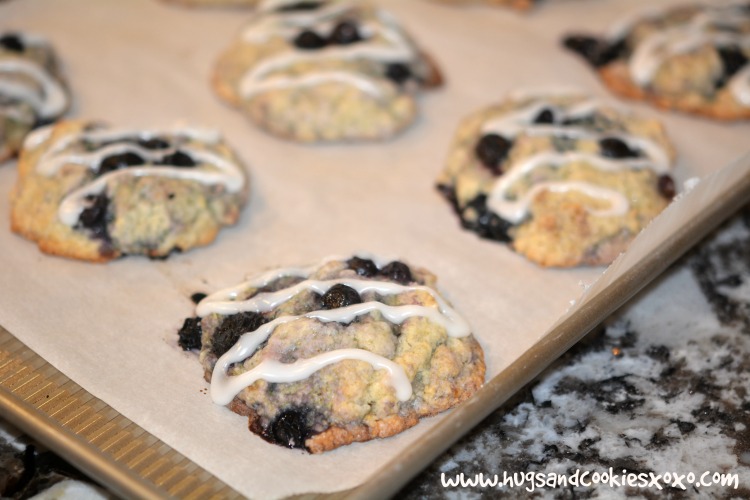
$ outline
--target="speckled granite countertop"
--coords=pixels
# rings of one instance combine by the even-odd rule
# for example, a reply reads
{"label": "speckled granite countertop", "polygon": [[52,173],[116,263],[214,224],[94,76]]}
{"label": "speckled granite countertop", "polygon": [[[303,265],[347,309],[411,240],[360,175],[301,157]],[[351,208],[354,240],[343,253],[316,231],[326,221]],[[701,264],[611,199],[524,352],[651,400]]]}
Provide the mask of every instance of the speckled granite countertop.
{"label": "speckled granite countertop", "polygon": [[[637,496],[644,498],[750,498],[750,206],[672,267],[670,271],[566,355],[507,406],[494,414],[411,482],[398,496],[406,498],[476,498],[501,494],[511,497],[602,498]],[[78,474],[53,456],[25,447],[23,438],[14,445],[1,443],[15,437],[0,431],[0,497],[25,498],[46,489],[47,498],[81,498],[82,493],[98,499],[101,493],[77,482],[60,482]],[[480,472],[485,481],[513,477],[523,484],[515,486],[443,486],[463,473],[464,481],[473,481]],[[553,475],[568,475],[568,484],[550,487]],[[711,484],[720,479],[715,473],[722,474],[731,485]],[[601,482],[611,469],[613,477]]]}
{"label": "speckled granite countertop", "polygon": [[[685,257],[597,331],[575,347],[510,404],[490,417],[401,491],[406,498],[472,498],[501,492],[513,497],[534,495],[556,498],[606,498],[636,495],[642,498],[750,498],[750,206]],[[570,480],[577,469],[579,481],[587,470],[586,484],[590,482],[594,472],[608,472],[611,466],[615,483],[577,487],[573,485],[538,488],[539,479],[549,480],[550,473],[569,475]],[[480,473],[488,480],[524,473],[526,480],[522,487],[443,486],[442,480],[455,479],[461,472],[468,481]],[[730,486],[712,485],[716,473],[737,475]],[[531,489],[528,473],[540,473]],[[623,470],[633,474],[631,487]],[[656,487],[651,480],[662,474]]]}

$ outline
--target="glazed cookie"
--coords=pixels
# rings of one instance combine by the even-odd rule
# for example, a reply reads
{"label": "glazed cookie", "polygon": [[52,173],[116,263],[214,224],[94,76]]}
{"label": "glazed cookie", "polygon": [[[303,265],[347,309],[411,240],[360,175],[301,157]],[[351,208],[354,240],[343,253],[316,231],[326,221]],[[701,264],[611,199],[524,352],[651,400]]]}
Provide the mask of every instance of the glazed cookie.
{"label": "glazed cookie", "polygon": [[222,98],[241,109],[251,120],[270,133],[288,139],[304,142],[384,139],[395,135],[414,121],[417,114],[416,94],[418,90],[439,85],[440,77],[434,65],[416,46],[389,14],[368,4],[349,0],[301,2],[275,0],[262,2],[257,17],[245,27],[237,40],[220,58],[215,68],[214,88]]}
{"label": "glazed cookie", "polygon": [[453,205],[464,227],[486,238],[510,243],[517,252],[544,266],[602,265],[611,262],[640,230],[667,205],[674,194],[674,184],[669,173],[675,154],[660,123],[654,120],[637,118],[611,106],[580,95],[560,93],[546,96],[519,95],[470,116],[460,125],[444,170],[437,181],[439,189]]}
{"label": "glazed cookie", "polygon": [[56,58],[49,43],[41,37],[15,32],[0,32],[0,162],[10,158],[18,152],[25,136],[34,126],[53,121],[64,113],[69,107],[69,98],[67,90],[62,80]]}
{"label": "glazed cookie", "polygon": [[722,120],[750,119],[750,0],[735,1],[700,5],[690,5],[649,12],[618,24],[603,38],[580,35],[568,36],[564,42],[567,47],[580,54],[595,68],[606,85],[615,93],[625,97],[645,100],[660,107],[679,110]]}
{"label": "glazed cookie", "polygon": [[197,317],[186,319],[180,333],[180,344],[185,349],[199,348],[201,361],[213,401],[249,418],[249,429],[271,443],[320,453],[351,443],[391,436],[417,424],[421,418],[446,410],[469,398],[483,384],[485,371],[482,351],[465,321],[434,288],[436,278],[428,271],[398,262],[380,262],[364,255],[350,258],[330,258],[312,268],[288,268],[269,272],[255,279],[205,297],[197,306]]}
{"label": "glazed cookie", "polygon": [[84,260],[105,261],[127,254],[142,254],[153,258],[166,257],[171,253],[210,243],[221,227],[235,223],[247,196],[248,182],[244,168],[217,132],[187,128],[156,130],[115,130],[96,123],[62,122],[35,131],[26,138],[19,162],[19,178],[11,197],[11,226],[14,231],[36,242],[43,252]]}

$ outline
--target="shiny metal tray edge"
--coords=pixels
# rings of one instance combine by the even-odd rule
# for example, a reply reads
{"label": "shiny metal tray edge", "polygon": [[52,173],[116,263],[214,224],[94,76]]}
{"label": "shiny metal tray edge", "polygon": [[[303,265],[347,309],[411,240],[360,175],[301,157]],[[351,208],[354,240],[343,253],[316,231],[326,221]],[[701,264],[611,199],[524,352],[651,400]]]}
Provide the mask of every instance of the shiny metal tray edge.
{"label": "shiny metal tray edge", "polygon": [[[0,409],[4,418],[31,435],[118,495],[127,498],[241,498],[242,495],[196,464],[144,430],[89,393],[39,356],[0,325]],[[562,354],[636,294],[718,225],[750,201],[750,154],[733,165],[738,174],[731,184],[718,192],[702,212],[676,231],[664,245],[634,266],[585,303],[577,313],[567,317],[499,375],[487,382],[473,398],[454,410],[402,455],[379,469],[363,484],[350,490],[329,494],[306,494],[293,497],[298,499],[327,498],[383,498],[392,496],[432,461],[533,379]]]}
{"label": "shiny metal tray edge", "polygon": [[93,396],[38,355],[0,325],[0,408],[5,419],[41,442],[117,495],[126,498],[152,499],[173,497],[182,498],[242,498],[240,494],[120,414],[104,402]]}

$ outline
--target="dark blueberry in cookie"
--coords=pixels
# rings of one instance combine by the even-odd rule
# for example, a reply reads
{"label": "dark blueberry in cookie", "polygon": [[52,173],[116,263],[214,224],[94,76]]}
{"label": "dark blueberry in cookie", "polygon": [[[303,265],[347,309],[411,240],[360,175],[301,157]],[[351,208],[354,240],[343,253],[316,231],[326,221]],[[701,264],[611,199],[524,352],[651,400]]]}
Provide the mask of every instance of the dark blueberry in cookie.
{"label": "dark blueberry in cookie", "polygon": [[349,268],[355,271],[357,275],[365,277],[371,277],[376,275],[378,271],[377,267],[373,261],[369,259],[363,259],[355,256],[348,260],[347,263]]}
{"label": "dark blueberry in cookie", "polygon": [[555,122],[555,118],[554,113],[551,109],[545,108],[540,112],[534,120],[533,123],[538,124],[552,124]]}
{"label": "dark blueberry in cookie", "polygon": [[345,307],[350,305],[363,303],[359,294],[355,289],[343,284],[336,284],[329,289],[322,297],[322,301],[324,309],[335,309]]}
{"label": "dark blueberry in cookie", "polygon": [[106,157],[102,160],[98,168],[97,173],[99,176],[109,172],[136,165],[141,165],[144,163],[144,159],[140,156],[134,153],[129,152],[127,153],[117,154]]}
{"label": "dark blueberry in cookie", "polygon": [[456,214],[460,216],[461,212],[456,194],[454,187],[446,185],[439,184],[436,186],[438,191],[450,204]]}
{"label": "dark blueberry in cookie", "polygon": [[385,266],[380,270],[380,274],[388,278],[401,284],[405,285],[412,281],[412,277],[410,269],[407,265],[399,261],[393,261]]}
{"label": "dark blueberry in cookie", "polygon": [[279,414],[268,426],[263,432],[262,437],[268,441],[291,449],[296,448],[305,449],[305,440],[313,435],[313,431],[309,426],[307,422],[310,411],[305,408],[286,410]]}
{"label": "dark blueberry in cookie", "polygon": [[261,326],[266,322],[266,318],[255,312],[249,311],[239,313],[226,317],[216,329],[212,339],[212,352],[217,356],[221,356],[229,350],[239,339],[243,334],[257,330]]}
{"label": "dark blueberry in cookie", "polygon": [[0,45],[6,50],[16,52],[23,52],[25,49],[25,45],[22,40],[17,34],[13,34],[9,33],[4,35],[0,39]]}
{"label": "dark blueberry in cookie", "polygon": [[612,42],[608,42],[602,47],[598,56],[597,66],[604,66],[620,58],[624,55],[627,47],[625,38]]}
{"label": "dark blueberry in cookie", "polygon": [[109,203],[109,199],[105,193],[101,193],[87,197],[90,205],[82,211],[79,217],[78,226],[85,228],[91,231],[94,238],[98,238],[107,241],[109,237],[106,224],[110,221],[107,215]]}
{"label": "dark blueberry in cookie", "polygon": [[[480,237],[503,242],[509,242],[511,239],[508,232],[512,225],[487,208],[487,204],[486,195],[479,195],[464,208],[462,215],[462,226],[477,233]],[[469,214],[474,215],[469,218]]]}
{"label": "dark blueberry in cookie", "polygon": [[475,148],[475,153],[484,166],[491,170],[496,176],[502,173],[501,163],[507,156],[512,144],[509,140],[495,133],[490,133],[481,137]]}
{"label": "dark blueberry in cookie", "polygon": [[658,179],[657,187],[660,194],[669,200],[673,199],[676,193],[675,183],[671,176],[667,174],[662,174]]}
{"label": "dark blueberry in cookie", "polygon": [[722,87],[748,62],[748,58],[744,54],[740,47],[736,46],[718,47],[718,54],[722,62],[723,72],[716,84],[718,89]]}
{"label": "dark blueberry in cookie", "polygon": [[186,318],[182,326],[178,332],[179,339],[178,340],[178,345],[184,350],[200,349],[202,344],[201,339],[202,334],[201,321],[201,317],[195,317],[191,318]]}
{"label": "dark blueberry in cookie", "polygon": [[332,31],[329,37],[329,43],[333,44],[346,45],[354,43],[362,40],[362,37],[360,36],[356,22],[349,20],[345,20],[337,24]]}
{"label": "dark blueberry in cookie", "polygon": [[144,148],[154,150],[162,149],[166,149],[170,147],[169,142],[163,139],[159,138],[150,138],[148,139],[138,139],[136,143]]}
{"label": "dark blueberry in cookie", "polygon": [[192,167],[196,166],[195,161],[188,155],[180,151],[175,151],[174,153],[164,156],[157,164],[179,167]]}
{"label": "dark blueberry in cookie", "polygon": [[204,299],[207,295],[206,293],[198,292],[196,292],[190,296],[191,301],[195,304],[197,304]]}
{"label": "dark blueberry in cookie", "polygon": [[583,35],[572,35],[564,38],[563,45],[567,48],[580,55],[589,62],[593,64],[593,61],[600,48],[602,42],[599,38]]}
{"label": "dark blueberry in cookie", "polygon": [[599,141],[600,150],[602,155],[606,157],[618,159],[635,157],[639,156],[638,152],[632,149],[623,141],[617,138],[611,137],[605,137]]}
{"label": "dark blueberry in cookie", "polygon": [[612,43],[606,40],[594,37],[583,35],[571,35],[562,40],[565,47],[577,53],[593,66],[597,68],[606,65],[622,56],[626,48],[625,38]]}
{"label": "dark blueberry in cookie", "polygon": [[412,72],[408,65],[401,63],[391,63],[386,66],[385,72],[385,76],[397,84],[400,85],[404,83],[411,78]]}
{"label": "dark blueberry in cookie", "polygon": [[304,30],[293,41],[294,45],[298,48],[306,50],[311,50],[320,49],[324,47],[328,44],[327,40],[312,30]]}
{"label": "dark blueberry in cookie", "polygon": [[299,2],[282,6],[277,9],[277,12],[308,11],[315,10],[322,6],[322,2],[310,1],[302,1]]}

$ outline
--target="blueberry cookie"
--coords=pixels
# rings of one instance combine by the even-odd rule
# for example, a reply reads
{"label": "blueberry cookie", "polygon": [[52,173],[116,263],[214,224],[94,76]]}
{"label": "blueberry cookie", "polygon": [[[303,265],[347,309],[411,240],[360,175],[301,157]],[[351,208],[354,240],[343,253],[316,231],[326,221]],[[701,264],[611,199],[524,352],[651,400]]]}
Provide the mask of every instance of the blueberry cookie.
{"label": "blueberry cookie", "polygon": [[421,418],[446,410],[469,398],[484,382],[485,368],[482,349],[471,334],[467,323],[434,288],[436,278],[428,271],[399,262],[379,262],[363,255],[350,258],[333,257],[314,267],[280,269],[208,296],[197,304],[197,317],[186,319],[180,333],[180,345],[187,349],[200,348],[200,357],[213,401],[249,418],[249,429],[269,442],[318,454],[350,443],[391,436],[417,424]]}
{"label": "blueberry cookie", "polygon": [[438,180],[438,188],[452,204],[464,227],[486,238],[510,243],[515,250],[540,265],[563,267],[606,264],[612,261],[641,229],[666,206],[674,194],[674,183],[669,174],[674,158],[673,149],[660,123],[654,120],[638,118],[597,100],[572,93],[560,92],[547,95],[518,95],[471,115],[460,125],[444,170]]}
{"label": "blueberry cookie", "polygon": [[247,196],[248,182],[244,168],[217,132],[190,128],[155,130],[117,130],[95,123],[69,121],[38,129],[27,136],[19,161],[19,178],[11,197],[11,224],[14,231],[38,243],[41,250],[48,253],[91,261],[106,261],[127,254],[141,254],[156,258],[167,256],[171,253],[210,243],[221,227],[235,223]]}
{"label": "blueberry cookie", "polygon": [[52,121],[60,116],[68,109],[70,100],[66,87],[61,78],[58,63],[49,43],[41,37],[15,32],[0,32],[0,162],[13,156],[20,150],[23,139],[34,126]]}
{"label": "blueberry cookie", "polygon": [[615,93],[625,97],[645,100],[655,105],[724,120],[750,119],[750,1],[744,0],[700,5],[689,5],[648,12],[614,26],[606,37],[599,38],[583,35],[568,36],[564,42],[567,47],[580,54],[595,68],[606,85]]}
{"label": "blueberry cookie", "polygon": [[263,2],[256,17],[245,27],[235,42],[219,59],[214,72],[214,88],[221,97],[244,112],[250,119],[266,131],[283,138],[304,142],[384,139],[395,135],[414,121],[417,114],[416,94],[421,89],[440,85],[440,77],[436,68],[388,13],[365,3],[346,0],[330,1],[307,2],[281,1]]}

